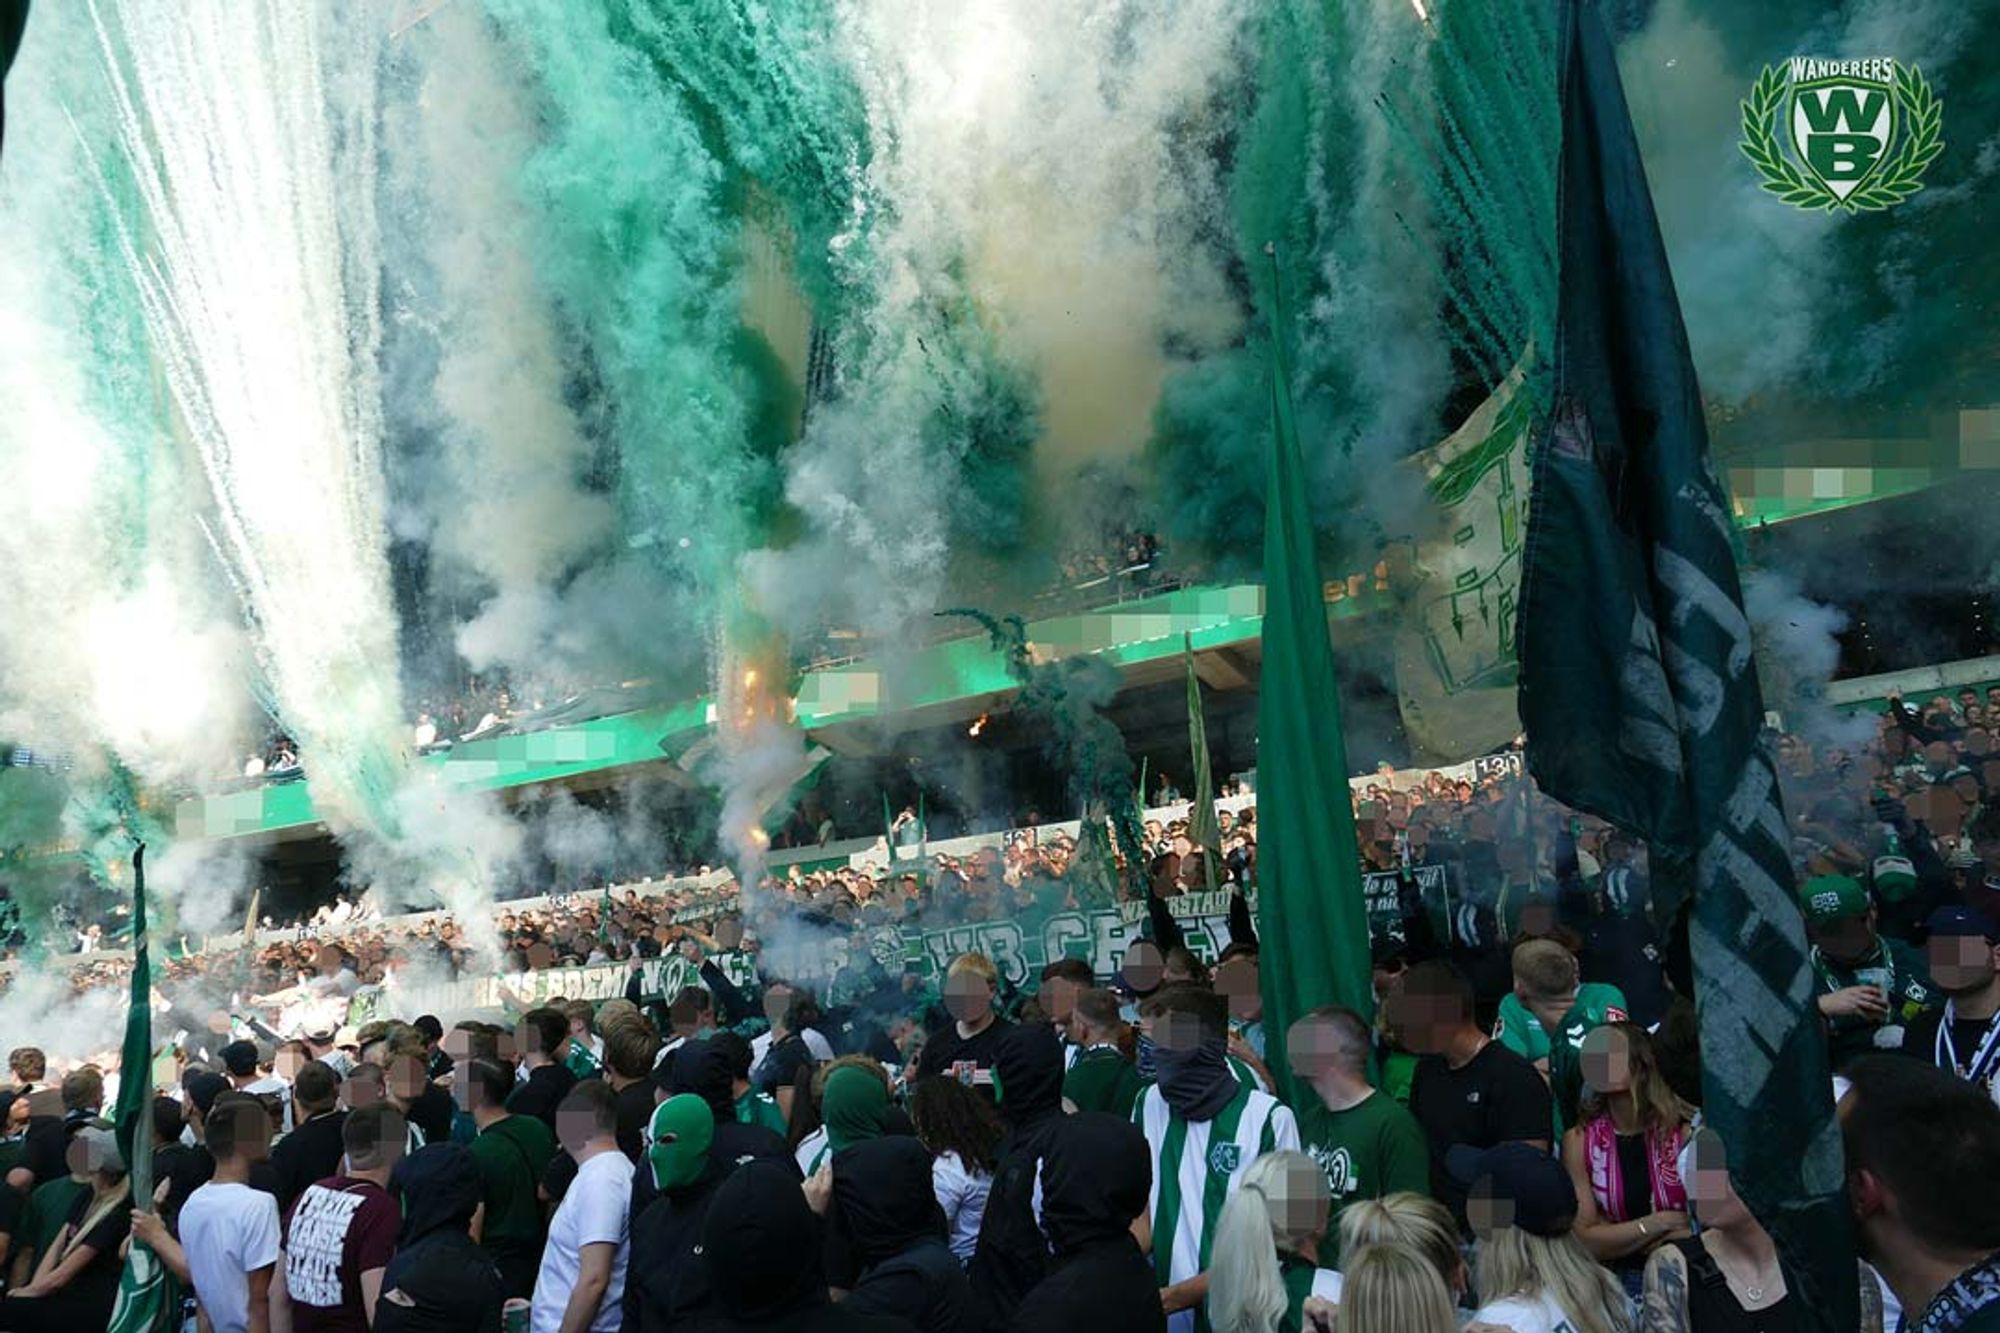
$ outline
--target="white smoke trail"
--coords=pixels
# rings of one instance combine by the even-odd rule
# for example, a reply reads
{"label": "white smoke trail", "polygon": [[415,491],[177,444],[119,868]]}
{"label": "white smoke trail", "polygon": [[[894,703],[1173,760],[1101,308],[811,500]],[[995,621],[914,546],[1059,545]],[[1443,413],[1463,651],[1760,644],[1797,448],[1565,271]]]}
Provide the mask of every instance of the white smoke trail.
{"label": "white smoke trail", "polygon": [[381,25],[365,6],[349,13],[273,0],[128,0],[109,15],[92,0],[122,139],[151,230],[127,241],[143,307],[176,406],[201,459],[213,504],[213,538],[255,623],[257,647],[285,722],[301,742],[320,802],[337,821],[381,829],[402,746],[395,627],[386,566],[377,347],[379,261],[373,216],[375,161],[373,80]]}
{"label": "white smoke trail", "polygon": [[78,9],[37,10],[9,86],[12,133],[0,172],[0,225],[10,240],[0,251],[0,393],[11,407],[0,419],[0,493],[8,497],[9,518],[0,528],[0,568],[6,571],[8,615],[0,626],[0,733],[50,749],[68,749],[89,764],[97,747],[109,746],[147,782],[184,784],[213,779],[240,760],[247,697],[238,685],[247,659],[239,631],[208,591],[209,560],[195,524],[193,492],[155,394],[130,292],[109,242],[111,204],[87,147],[108,137],[94,71],[72,57],[90,38],[87,16]]}
{"label": "white smoke trail", "polygon": [[581,485],[592,447],[562,396],[567,373],[547,298],[534,269],[518,175],[537,144],[532,106],[522,94],[526,75],[475,9],[461,5],[434,14],[403,39],[420,73],[408,103],[398,106],[385,142],[395,187],[409,195],[401,221],[434,277],[436,300],[401,313],[424,324],[434,335],[438,366],[428,389],[444,422],[438,466],[412,501],[436,561],[434,579],[467,584],[480,609],[458,630],[457,647],[473,671],[501,666],[519,689],[545,678],[568,626],[557,584],[610,535],[614,515],[606,497]]}
{"label": "white smoke trail", "polygon": [[841,395],[819,410],[790,461],[786,497],[812,520],[813,537],[777,557],[762,552],[748,563],[762,607],[789,623],[809,623],[831,603],[874,635],[891,638],[938,605],[959,510],[968,502],[959,473],[969,443],[956,422],[992,393],[979,368],[948,349],[952,339],[1031,372],[1042,417],[1038,456],[1053,481],[1093,458],[1129,454],[1145,441],[1173,341],[1191,352],[1223,345],[1236,329],[1213,240],[1228,224],[1211,148],[1227,116],[1213,103],[1240,63],[1242,0],[1204,0],[1168,6],[1038,0],[1004,6],[847,0],[836,8],[838,37],[861,94],[872,154],[857,179],[854,228],[835,240],[836,264],[866,300],[840,344]]}

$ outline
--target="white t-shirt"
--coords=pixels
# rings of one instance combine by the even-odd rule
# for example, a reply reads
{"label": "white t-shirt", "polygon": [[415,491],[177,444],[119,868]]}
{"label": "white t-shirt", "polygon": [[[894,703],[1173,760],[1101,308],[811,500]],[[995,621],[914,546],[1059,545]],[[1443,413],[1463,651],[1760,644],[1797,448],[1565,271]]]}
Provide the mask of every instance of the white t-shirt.
{"label": "white t-shirt", "polygon": [[198,1300],[216,1333],[245,1333],[249,1325],[247,1273],[278,1262],[281,1236],[276,1199],[243,1184],[210,1182],[195,1189],[182,1209],[178,1228]]}
{"label": "white t-shirt", "polygon": [[1549,1292],[1544,1291],[1535,1297],[1510,1297],[1484,1305],[1475,1314],[1474,1321],[1508,1327],[1515,1333],[1577,1333],[1577,1327]]}
{"label": "white t-shirt", "polygon": [[569,1298],[579,1277],[581,1249],[587,1244],[606,1243],[615,1245],[610,1280],[590,1328],[592,1333],[619,1333],[622,1322],[622,1303],[629,1257],[628,1219],[633,1173],[633,1164],[615,1149],[602,1152],[582,1164],[551,1221],[532,1301],[531,1333],[558,1333]]}
{"label": "white t-shirt", "polygon": [[809,1179],[829,1153],[828,1131],[822,1126],[803,1137],[795,1149],[795,1160],[802,1175]]}
{"label": "white t-shirt", "polygon": [[934,1158],[933,1179],[935,1195],[948,1223],[950,1250],[963,1264],[970,1260],[976,1248],[992,1179],[987,1173],[969,1173],[957,1153],[947,1153]]}

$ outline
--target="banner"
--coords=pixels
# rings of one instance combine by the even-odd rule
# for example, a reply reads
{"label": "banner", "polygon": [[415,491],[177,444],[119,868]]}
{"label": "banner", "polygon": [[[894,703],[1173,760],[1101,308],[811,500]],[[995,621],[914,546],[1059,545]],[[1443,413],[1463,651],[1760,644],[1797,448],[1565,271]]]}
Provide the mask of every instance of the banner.
{"label": "banner", "polygon": [[[1131,944],[1146,930],[1147,914],[1143,903],[1129,902],[1116,907],[926,929],[890,926],[847,932],[801,924],[785,940],[767,943],[759,954],[731,953],[710,955],[732,983],[749,991],[764,977],[789,981],[835,998],[840,976],[873,960],[894,976],[911,970],[933,985],[940,982],[952,959],[971,951],[991,958],[1004,981],[1017,989],[1032,989],[1044,964],[1067,956],[1085,959],[1101,982],[1114,979]],[[601,1002],[625,996],[632,971],[629,964],[618,963],[488,975],[435,984],[366,987],[349,1002],[345,1022],[357,1027],[374,1020],[433,1014],[446,1022],[475,1011],[523,1012],[559,999]],[[1229,892],[1185,894],[1167,901],[1191,951],[1211,964],[1228,944]],[[678,953],[644,962],[639,969],[641,998],[670,1000],[686,987],[705,987],[698,968]],[[1254,913],[1257,894],[1247,895]]]}
{"label": "banner", "polygon": [[[1367,871],[1363,876],[1363,900],[1373,941],[1404,938],[1404,922],[1401,900],[1402,871]],[[1449,874],[1446,865],[1426,863],[1412,866],[1409,873],[1415,878],[1423,907],[1431,916],[1439,939],[1450,938],[1445,926],[1450,914]]]}
{"label": "banner", "polygon": [[1402,720],[1414,752],[1431,761],[1457,761],[1507,743],[1521,732],[1514,697],[1518,669],[1515,625],[1529,494],[1527,448],[1533,418],[1531,396],[1524,388],[1524,361],[1454,434],[1410,461],[1425,473],[1428,492],[1439,510],[1438,535],[1419,544],[1414,553],[1414,611],[1396,637],[1396,675]]}

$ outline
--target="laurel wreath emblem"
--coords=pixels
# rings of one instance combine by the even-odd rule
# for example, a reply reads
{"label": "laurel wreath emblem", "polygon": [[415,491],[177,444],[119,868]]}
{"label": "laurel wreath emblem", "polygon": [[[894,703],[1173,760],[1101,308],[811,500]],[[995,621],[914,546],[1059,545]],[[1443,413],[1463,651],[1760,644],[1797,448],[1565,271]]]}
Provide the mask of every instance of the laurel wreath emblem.
{"label": "laurel wreath emblem", "polygon": [[1941,103],[1918,68],[1897,64],[1892,91],[1902,115],[1903,140],[1889,160],[1844,200],[1817,178],[1799,169],[1782,152],[1771,125],[1784,104],[1789,85],[1781,66],[1765,66],[1749,98],[1741,104],[1743,138],[1739,146],[1760,172],[1763,188],[1787,203],[1808,209],[1860,211],[1878,211],[1898,205],[1924,188],[1921,175],[1942,151]]}

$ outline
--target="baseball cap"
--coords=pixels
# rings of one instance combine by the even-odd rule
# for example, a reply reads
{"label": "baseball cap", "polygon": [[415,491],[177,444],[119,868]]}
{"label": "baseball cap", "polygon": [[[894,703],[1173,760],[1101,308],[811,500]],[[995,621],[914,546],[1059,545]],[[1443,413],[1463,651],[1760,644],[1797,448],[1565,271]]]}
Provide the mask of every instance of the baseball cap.
{"label": "baseball cap", "polygon": [[1866,913],[1871,906],[1868,894],[1859,881],[1847,876],[1835,875],[1822,875],[1809,880],[1800,888],[1800,903],[1809,923],[1819,925]]}
{"label": "baseball cap", "polygon": [[183,1076],[182,1085],[190,1103],[203,1115],[208,1114],[218,1096],[229,1089],[229,1082],[219,1074],[204,1069],[190,1069]]}
{"label": "baseball cap", "polygon": [[232,1075],[246,1077],[255,1074],[258,1062],[258,1052],[255,1044],[247,1040],[238,1040],[225,1045],[220,1052],[220,1058],[226,1070]]}
{"label": "baseball cap", "polygon": [[1474,1198],[1510,1201],[1513,1211],[1511,1224],[1537,1236],[1557,1237],[1570,1233],[1577,1212],[1576,1193],[1563,1166],[1548,1154],[1523,1143],[1509,1142],[1484,1150],[1463,1144],[1452,1147],[1446,1157],[1447,1170]]}
{"label": "baseball cap", "polygon": [[1926,922],[1931,937],[1970,937],[1983,939],[1990,944],[2000,942],[2000,926],[1996,926],[1992,919],[1977,910],[1963,906],[1944,906],[1934,911]]}

